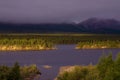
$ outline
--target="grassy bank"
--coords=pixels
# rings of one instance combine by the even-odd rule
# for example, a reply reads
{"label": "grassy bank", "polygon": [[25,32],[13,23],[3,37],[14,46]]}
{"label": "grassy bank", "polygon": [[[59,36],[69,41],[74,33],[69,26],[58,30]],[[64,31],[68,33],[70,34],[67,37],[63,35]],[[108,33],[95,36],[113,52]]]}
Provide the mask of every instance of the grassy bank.
{"label": "grassy bank", "polygon": [[6,39],[4,38],[13,39],[40,39],[51,42],[55,44],[76,44],[81,41],[86,41],[97,40],[95,41],[100,40],[120,40],[120,35],[118,34],[119,35],[115,34],[64,34],[60,33],[62,34],[0,34],[0,39]]}
{"label": "grassy bank", "polygon": [[38,38],[34,39],[26,39],[28,38],[24,39],[20,39],[12,38],[12,39],[5,37],[7,38],[1,38],[0,41],[0,49],[1,51],[12,50],[12,51],[17,50],[43,50],[54,49],[54,46],[52,42],[41,39],[36,39]]}
{"label": "grassy bank", "polygon": [[[66,44],[77,44],[78,42],[77,48],[79,49],[80,48],[98,48],[102,46],[104,48],[108,47],[108,48],[112,46],[113,47],[117,47],[117,48],[119,47],[120,35],[110,34],[0,34],[0,49],[1,51],[12,50],[12,51],[19,50],[42,50],[55,49],[55,46],[53,45]],[[81,43],[78,43],[79,41]],[[99,42],[102,41],[104,42]],[[103,44],[105,45],[100,45]],[[114,44],[116,45],[113,45]]]}
{"label": "grassy bank", "polygon": [[33,80],[37,75],[41,75],[41,74],[37,67],[35,66],[37,65],[33,65],[20,67],[18,63],[15,63],[14,66],[10,67],[4,65],[2,66],[1,64],[0,69],[0,80]]}
{"label": "grassy bank", "polygon": [[112,55],[110,54],[109,56],[105,56],[101,57],[97,65],[80,66],[74,66],[62,67],[60,70],[60,72],[56,79],[57,80],[120,80],[120,67],[119,69],[120,65],[120,55],[119,53],[115,60],[112,59]]}
{"label": "grassy bank", "polygon": [[110,41],[111,40],[107,40],[105,41],[89,41],[79,42],[76,47],[76,49],[91,49],[104,48],[120,48],[120,40]]}

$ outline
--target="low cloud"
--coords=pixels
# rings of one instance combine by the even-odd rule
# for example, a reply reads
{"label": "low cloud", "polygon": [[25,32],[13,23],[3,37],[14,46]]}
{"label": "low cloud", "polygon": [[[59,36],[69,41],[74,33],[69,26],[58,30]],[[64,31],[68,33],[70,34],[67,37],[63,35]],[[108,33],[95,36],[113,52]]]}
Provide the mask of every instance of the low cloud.
{"label": "low cloud", "polygon": [[119,6],[120,0],[0,0],[0,21],[10,22],[27,23],[31,22],[34,23],[42,23],[53,22],[51,23],[58,22],[64,22],[79,21],[92,17],[109,18],[115,18],[120,20],[120,4]]}

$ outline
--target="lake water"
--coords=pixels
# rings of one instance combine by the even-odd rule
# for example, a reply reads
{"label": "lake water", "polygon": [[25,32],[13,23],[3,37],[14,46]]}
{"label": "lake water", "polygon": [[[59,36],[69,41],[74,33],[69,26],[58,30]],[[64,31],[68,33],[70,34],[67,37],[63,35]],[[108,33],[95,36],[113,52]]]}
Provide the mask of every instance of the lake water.
{"label": "lake water", "polygon": [[[57,75],[59,71],[60,66],[73,65],[87,65],[91,63],[94,64],[96,64],[103,53],[106,54],[108,54],[112,52],[113,54],[113,58],[115,58],[115,57],[118,53],[119,51],[120,53],[120,49],[94,49],[78,50],[74,49],[75,47],[75,45],[58,45],[57,48],[59,48],[55,50],[39,51],[6,51],[0,52],[0,65],[2,65],[2,64],[10,66],[14,64],[16,61],[20,63],[20,65],[25,65],[36,64],[42,73],[42,75],[40,79],[41,80],[53,80]],[[47,69],[43,68],[44,65],[48,65],[53,67],[51,69]]]}

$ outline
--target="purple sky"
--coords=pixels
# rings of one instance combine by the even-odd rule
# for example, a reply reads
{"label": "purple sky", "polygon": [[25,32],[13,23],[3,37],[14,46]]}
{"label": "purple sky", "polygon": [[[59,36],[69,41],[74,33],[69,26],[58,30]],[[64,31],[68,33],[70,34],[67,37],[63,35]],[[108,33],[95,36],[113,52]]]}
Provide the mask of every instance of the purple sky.
{"label": "purple sky", "polygon": [[53,22],[51,23],[58,22],[71,22],[73,21],[78,22],[84,20],[88,18],[94,17],[107,18],[114,18],[120,20],[120,0],[0,0],[0,21],[10,22],[31,23],[48,23]]}

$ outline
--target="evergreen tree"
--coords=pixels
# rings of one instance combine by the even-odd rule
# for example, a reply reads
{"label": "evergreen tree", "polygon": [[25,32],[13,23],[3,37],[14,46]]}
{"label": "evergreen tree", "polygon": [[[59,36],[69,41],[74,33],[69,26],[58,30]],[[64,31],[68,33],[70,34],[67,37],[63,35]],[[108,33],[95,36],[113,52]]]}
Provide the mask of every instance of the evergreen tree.
{"label": "evergreen tree", "polygon": [[10,72],[7,80],[21,80],[20,67],[18,63],[16,62]]}
{"label": "evergreen tree", "polygon": [[116,58],[115,63],[115,76],[116,76],[115,80],[120,80],[120,53],[119,53]]}
{"label": "evergreen tree", "polygon": [[101,57],[101,58],[97,66],[97,68],[99,72],[99,76],[101,80],[113,80],[114,76],[114,71],[113,73],[114,69],[114,62],[112,58],[112,54],[110,54],[110,55],[106,57],[106,56]]}

